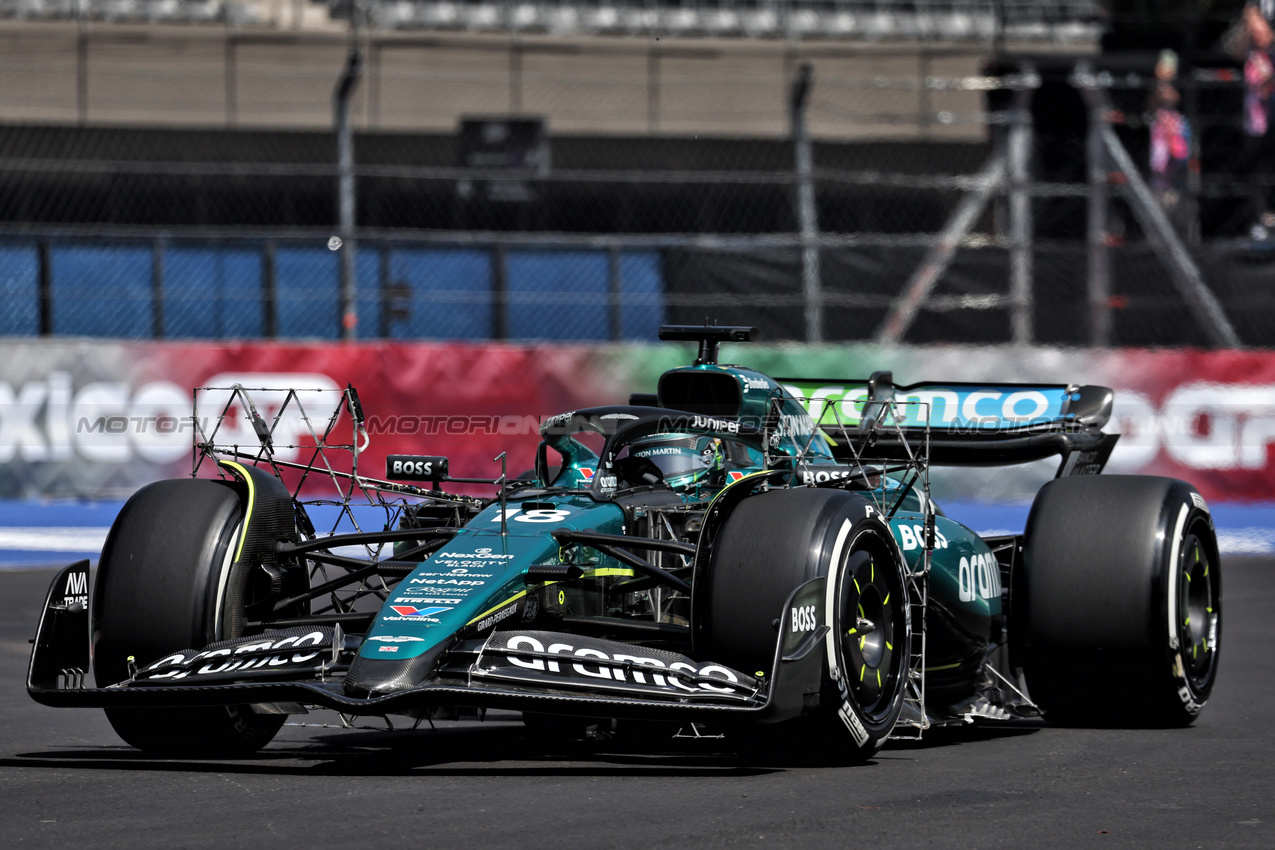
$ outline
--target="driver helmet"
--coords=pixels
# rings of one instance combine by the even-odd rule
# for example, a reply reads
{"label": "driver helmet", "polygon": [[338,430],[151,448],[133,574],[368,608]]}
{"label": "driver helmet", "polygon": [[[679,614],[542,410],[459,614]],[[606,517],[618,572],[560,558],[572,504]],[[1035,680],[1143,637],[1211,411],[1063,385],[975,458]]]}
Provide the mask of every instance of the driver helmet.
{"label": "driver helmet", "polygon": [[629,456],[648,459],[660,469],[665,483],[673,489],[685,489],[704,484],[719,486],[725,483],[727,469],[760,465],[760,459],[754,459],[751,452],[744,446],[715,437],[684,434],[660,434],[635,441],[629,448]]}

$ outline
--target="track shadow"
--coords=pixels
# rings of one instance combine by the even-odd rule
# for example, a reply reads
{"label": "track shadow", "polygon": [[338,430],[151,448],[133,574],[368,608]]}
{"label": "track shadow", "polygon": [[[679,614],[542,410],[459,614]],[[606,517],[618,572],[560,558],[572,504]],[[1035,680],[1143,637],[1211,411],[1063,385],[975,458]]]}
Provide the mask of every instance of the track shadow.
{"label": "track shadow", "polygon": [[958,746],[969,743],[983,742],[992,740],[1017,738],[1030,735],[1046,727],[1042,724],[1028,726],[990,725],[966,725],[956,726],[940,726],[926,730],[920,738],[896,738],[888,743],[881,756],[938,748]]}
{"label": "track shadow", "polygon": [[774,772],[773,768],[748,765],[731,752],[689,744],[659,748],[612,740],[555,740],[533,735],[519,725],[502,728],[461,728],[411,731],[344,731],[317,735],[307,742],[278,742],[245,760],[172,760],[155,758],[124,746],[20,753],[0,760],[0,767],[31,769],[55,769],[316,776],[383,776],[406,775],[455,776],[644,776],[661,777],[754,776]]}
{"label": "track shadow", "polygon": [[[0,760],[0,767],[311,776],[382,776],[407,775],[464,776],[754,776],[793,769],[844,768],[848,765],[794,744],[791,735],[752,728],[745,733],[705,734],[673,724],[646,724],[585,737],[565,731],[528,728],[514,718],[485,722],[448,722],[416,729],[382,729],[315,725],[305,738],[306,726],[285,727],[285,736],[246,759],[161,759],[122,745],[19,753]],[[965,726],[932,728],[919,740],[891,740],[865,767],[884,761],[908,760],[915,751],[1028,734],[1035,729]]]}

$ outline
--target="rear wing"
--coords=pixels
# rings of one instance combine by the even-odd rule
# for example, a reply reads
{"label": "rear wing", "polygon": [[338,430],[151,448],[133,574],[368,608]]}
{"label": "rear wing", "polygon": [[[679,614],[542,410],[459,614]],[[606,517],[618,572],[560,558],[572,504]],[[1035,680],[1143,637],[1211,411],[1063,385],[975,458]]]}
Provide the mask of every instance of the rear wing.
{"label": "rear wing", "polygon": [[[1112,414],[1113,391],[1108,387],[1053,384],[998,384],[953,382],[895,385],[890,372],[875,372],[868,380],[775,379],[800,402],[833,445],[834,455],[850,463],[856,451],[890,459],[906,458],[909,444],[915,449],[928,434],[930,463],[942,465],[1009,465],[1055,456],[1062,457],[1058,475],[1096,474],[1102,470],[1119,436],[1101,432]],[[897,425],[899,430],[879,429],[878,425]]]}

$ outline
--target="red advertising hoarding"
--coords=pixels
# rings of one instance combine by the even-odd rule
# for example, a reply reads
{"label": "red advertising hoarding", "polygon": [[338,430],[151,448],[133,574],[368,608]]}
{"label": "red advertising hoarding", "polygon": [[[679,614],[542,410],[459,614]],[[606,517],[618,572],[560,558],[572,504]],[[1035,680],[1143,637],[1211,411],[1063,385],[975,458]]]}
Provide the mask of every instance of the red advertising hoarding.
{"label": "red advertising hoarding", "polygon": [[[454,477],[492,478],[500,473],[492,458],[507,451],[511,476],[532,466],[540,418],[581,407],[625,401],[630,391],[651,391],[663,357],[653,356],[656,349],[442,344],[132,344],[74,341],[4,342],[0,351],[0,498],[67,496],[120,498],[153,479],[190,474],[192,438],[208,432],[230,398],[226,389],[201,396],[202,433],[191,422],[193,387],[243,385],[268,421],[280,409],[289,387],[301,389],[309,422],[286,409],[274,436],[277,457],[302,462],[305,450],[279,447],[314,444],[310,429],[322,433],[344,386],[354,384],[362,401],[370,442],[360,461],[362,473],[380,477],[388,454],[447,455]],[[1113,426],[1123,434],[1108,471],[1159,474],[1188,479],[1213,501],[1275,500],[1275,354],[1264,352],[1135,351],[1015,351],[917,349],[873,350],[873,363],[906,367],[908,380],[1062,381],[1113,386],[1117,400]],[[245,412],[233,403],[215,438],[219,445],[234,444],[254,453],[260,445]],[[758,366],[777,356],[800,363],[802,351],[756,349]],[[349,444],[352,429],[346,413],[332,439]],[[847,348],[846,363],[863,361],[867,355]],[[846,378],[859,377],[859,369],[847,368]],[[827,362],[830,351],[816,351]]]}

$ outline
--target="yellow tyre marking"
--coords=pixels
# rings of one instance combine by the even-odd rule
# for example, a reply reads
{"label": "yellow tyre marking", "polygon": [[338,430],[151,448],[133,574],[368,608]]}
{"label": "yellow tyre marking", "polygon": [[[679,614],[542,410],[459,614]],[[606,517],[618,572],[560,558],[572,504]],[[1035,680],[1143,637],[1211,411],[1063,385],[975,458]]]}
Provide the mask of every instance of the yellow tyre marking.
{"label": "yellow tyre marking", "polygon": [[245,483],[248,490],[248,502],[243,520],[243,526],[235,556],[236,564],[240,559],[244,546],[255,504],[255,487],[251,477],[243,465],[232,461],[220,460],[219,464],[239,470],[241,480]]}

